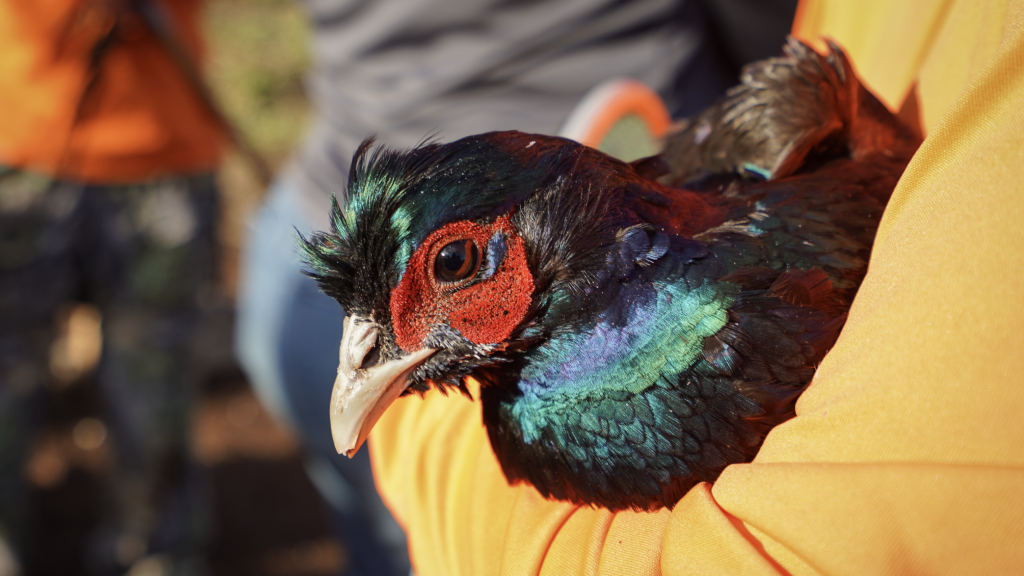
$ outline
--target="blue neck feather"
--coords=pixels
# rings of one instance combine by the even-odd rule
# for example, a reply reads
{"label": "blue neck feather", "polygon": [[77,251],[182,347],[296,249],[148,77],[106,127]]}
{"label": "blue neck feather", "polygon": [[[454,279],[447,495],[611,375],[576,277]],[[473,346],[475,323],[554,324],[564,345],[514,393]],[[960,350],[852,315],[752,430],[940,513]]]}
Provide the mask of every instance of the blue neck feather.
{"label": "blue neck feather", "polygon": [[553,418],[564,411],[566,406],[601,398],[610,392],[621,391],[638,394],[661,382],[673,384],[700,359],[704,338],[717,333],[728,322],[728,310],[735,299],[731,285],[709,281],[692,289],[683,282],[660,279],[623,285],[614,302],[600,313],[589,327],[557,335],[531,353],[520,375],[518,386],[521,393],[512,410],[512,416],[522,425],[524,441],[531,443],[540,437],[539,429],[554,425]]}

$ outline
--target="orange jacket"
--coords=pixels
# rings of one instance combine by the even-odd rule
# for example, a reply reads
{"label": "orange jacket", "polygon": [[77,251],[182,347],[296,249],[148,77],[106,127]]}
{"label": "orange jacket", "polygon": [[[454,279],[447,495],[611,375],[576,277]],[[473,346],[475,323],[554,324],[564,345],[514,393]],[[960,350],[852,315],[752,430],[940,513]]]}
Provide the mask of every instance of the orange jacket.
{"label": "orange jacket", "polygon": [[868,272],[841,337],[797,405],[797,417],[773,430],[753,463],[728,467],[716,483],[696,485],[671,512],[618,514],[543,500],[530,486],[507,486],[482,428],[479,406],[460,397],[410,397],[394,403],[371,434],[371,450],[380,491],[407,532],[417,575],[578,574],[1024,574],[1024,248],[1024,41],[1024,0],[810,1],[803,3],[794,33],[809,40],[826,33],[845,46],[867,84],[896,109],[916,81],[926,139],[898,186],[883,219]]}
{"label": "orange jacket", "polygon": [[[154,35],[135,16],[122,19],[116,38],[104,56],[94,87],[84,99],[74,131],[69,130],[89,74],[90,50],[113,22],[114,0],[8,0],[0,4],[0,164],[94,182],[129,182],[167,174],[209,170],[217,165],[225,140],[221,129]],[[202,49],[197,27],[201,0],[178,0],[164,3],[189,53],[198,61]]]}

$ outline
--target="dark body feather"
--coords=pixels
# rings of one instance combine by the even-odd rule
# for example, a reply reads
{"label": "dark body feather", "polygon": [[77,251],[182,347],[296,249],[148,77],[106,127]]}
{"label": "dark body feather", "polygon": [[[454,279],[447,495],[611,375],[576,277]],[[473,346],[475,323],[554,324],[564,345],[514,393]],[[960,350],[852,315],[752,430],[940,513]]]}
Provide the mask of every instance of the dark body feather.
{"label": "dark body feather", "polygon": [[[412,374],[408,391],[425,391],[430,385],[462,387],[463,376],[479,378],[484,419],[493,448],[509,481],[528,481],[545,496],[615,509],[671,507],[697,481],[713,481],[728,464],[752,460],[769,429],[793,415],[793,404],[836,339],[866,267],[872,240],[885,204],[918,143],[860,83],[842,53],[834,46],[827,58],[792,40],[784,57],[748,66],[743,81],[723,101],[683,126],[660,157],[627,164],[563,139],[509,132],[480,135],[446,145],[430,144],[407,153],[362,150],[354,163],[347,206],[335,211],[335,234],[317,235],[306,244],[316,279],[350,311],[368,315],[384,329],[379,352],[383,361],[407,353],[397,345],[389,298],[401,281],[411,257],[437,227],[463,220],[487,223],[506,216],[523,243],[530,274],[528,311],[501,342],[473,342],[455,328],[456,318],[436,317],[421,345],[440,350]],[[496,234],[480,269],[501,269],[511,239]],[[490,281],[484,272],[470,284]]]}

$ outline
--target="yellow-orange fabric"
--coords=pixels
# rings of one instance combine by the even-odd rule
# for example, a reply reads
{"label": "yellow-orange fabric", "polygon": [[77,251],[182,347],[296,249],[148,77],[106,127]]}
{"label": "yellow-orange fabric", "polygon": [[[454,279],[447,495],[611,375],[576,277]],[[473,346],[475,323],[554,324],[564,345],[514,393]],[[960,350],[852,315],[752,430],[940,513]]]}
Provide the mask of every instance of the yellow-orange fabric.
{"label": "yellow-orange fabric", "polygon": [[753,463],[729,467],[714,485],[696,485],[671,512],[617,514],[542,500],[529,486],[506,486],[482,428],[479,407],[465,399],[435,394],[398,400],[379,422],[370,442],[380,490],[408,534],[413,562],[419,576],[523,574],[1024,574],[1024,187],[1019,168],[1024,165],[1024,0],[952,0],[948,1],[826,0],[803,3],[794,33],[809,40],[826,33],[848,48],[855,66],[889,106],[897,107],[916,81],[927,139],[904,175],[883,218],[869,270],[840,339],[797,404],[797,417],[773,430]]}
{"label": "yellow-orange fabric", "polygon": [[[131,182],[162,175],[208,170],[216,166],[225,142],[224,134],[168,54],[138,18],[123,17],[114,41],[105,53],[94,87],[83,101],[75,130],[70,128],[89,75],[90,51],[113,23],[115,0],[11,0],[0,3],[0,164],[96,183]],[[191,56],[197,61],[201,55],[198,21],[201,0],[177,0],[163,4]]]}

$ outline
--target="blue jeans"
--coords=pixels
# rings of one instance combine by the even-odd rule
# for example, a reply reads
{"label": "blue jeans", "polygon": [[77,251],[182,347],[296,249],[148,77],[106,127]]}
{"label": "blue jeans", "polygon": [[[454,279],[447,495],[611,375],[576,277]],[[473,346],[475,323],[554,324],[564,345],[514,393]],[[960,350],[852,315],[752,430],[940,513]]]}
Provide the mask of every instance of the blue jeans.
{"label": "blue jeans", "polygon": [[335,452],[329,422],[329,401],[336,372],[344,313],[337,302],[321,293],[313,280],[303,275],[296,242],[297,231],[307,236],[312,230],[301,214],[285,179],[280,179],[273,186],[250,231],[243,258],[236,330],[237,356],[259,398],[273,415],[290,426],[299,436],[307,453],[307,473],[333,510],[334,523],[349,552],[349,574],[370,575],[406,575],[410,571],[404,534],[386,509],[375,488],[367,450],[363,449],[351,460]]}

